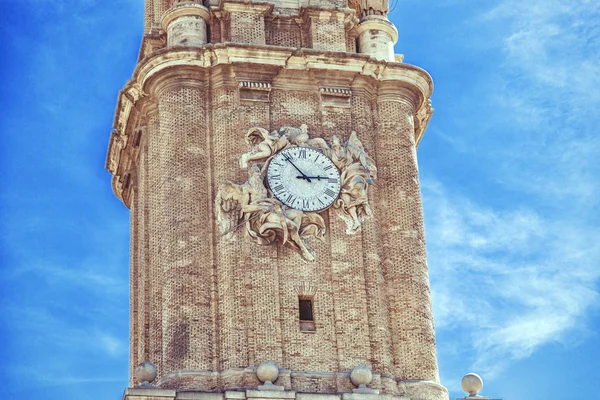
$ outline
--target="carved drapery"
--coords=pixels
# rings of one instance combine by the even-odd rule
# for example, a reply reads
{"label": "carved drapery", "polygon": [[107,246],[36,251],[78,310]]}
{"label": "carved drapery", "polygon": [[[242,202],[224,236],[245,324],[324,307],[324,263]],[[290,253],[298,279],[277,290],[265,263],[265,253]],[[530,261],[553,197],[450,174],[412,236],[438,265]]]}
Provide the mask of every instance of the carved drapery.
{"label": "carved drapery", "polygon": [[325,222],[318,212],[307,212],[290,208],[282,204],[264,184],[266,167],[273,156],[280,151],[292,147],[305,147],[317,150],[329,157],[340,171],[341,191],[333,206],[346,224],[348,234],[357,233],[361,227],[361,222],[369,218],[372,212],[368,202],[368,188],[376,177],[377,171],[374,160],[368,155],[354,131],[345,143],[339,136],[333,136],[331,146],[323,138],[310,138],[305,124],[299,128],[283,127],[278,131],[269,132],[261,127],[251,128],[246,135],[246,142],[251,146],[251,150],[241,155],[239,162],[240,168],[248,169],[248,180],[240,185],[230,182],[221,184],[217,193],[215,210],[217,221],[221,229],[221,236],[232,237],[234,231],[244,225],[246,233],[256,243],[260,245],[280,244],[289,246],[297,250],[306,261],[315,261],[315,255],[305,241],[309,236],[323,241],[325,234]]}

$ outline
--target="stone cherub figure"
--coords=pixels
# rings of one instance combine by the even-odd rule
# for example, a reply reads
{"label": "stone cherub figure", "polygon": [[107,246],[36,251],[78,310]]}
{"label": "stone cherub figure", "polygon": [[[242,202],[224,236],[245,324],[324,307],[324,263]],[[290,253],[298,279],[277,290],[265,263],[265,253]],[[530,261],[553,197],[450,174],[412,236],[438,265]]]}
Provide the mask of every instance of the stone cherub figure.
{"label": "stone cherub figure", "polygon": [[341,211],[341,216],[347,224],[347,233],[352,234],[358,232],[362,221],[371,217],[372,211],[368,203],[368,187],[376,177],[377,171],[374,160],[368,156],[355,131],[353,131],[345,145],[343,145],[339,136],[335,135],[332,138],[332,144],[330,156],[335,165],[341,172],[341,191],[338,199],[333,206]]}
{"label": "stone cherub figure", "polygon": [[328,151],[329,147],[324,139],[320,138],[310,138],[308,132],[308,128],[306,124],[302,124],[299,128],[291,127],[283,127],[278,131],[273,131],[270,133],[265,129],[258,127],[251,128],[245,135],[245,141],[252,148],[249,152],[242,154],[239,164],[241,168],[247,168],[250,161],[265,161],[279,151],[291,146],[308,147],[319,149],[323,151]]}
{"label": "stone cherub figure", "polygon": [[[325,230],[325,222],[319,214],[310,212],[305,212],[289,208],[283,205],[276,199],[268,196],[268,192],[263,183],[264,178],[258,165],[252,164],[248,170],[248,179],[246,183],[239,185],[229,182],[220,185],[216,198],[216,216],[222,230],[228,230],[225,234],[230,234],[239,226],[243,224],[249,236],[257,243],[261,245],[269,245],[279,241],[282,245],[287,245],[300,252],[303,258],[308,261],[314,261],[316,257],[304,241],[306,237],[313,236],[320,240],[324,240]],[[228,213],[237,211],[237,215],[228,224],[222,212]]]}
{"label": "stone cherub figure", "polygon": [[288,146],[289,142],[286,136],[281,136],[276,130],[270,133],[263,128],[257,127],[253,127],[245,134],[245,140],[248,145],[251,146],[251,150],[241,155],[239,164],[241,168],[248,168],[249,161],[257,161],[269,158],[272,155]]}

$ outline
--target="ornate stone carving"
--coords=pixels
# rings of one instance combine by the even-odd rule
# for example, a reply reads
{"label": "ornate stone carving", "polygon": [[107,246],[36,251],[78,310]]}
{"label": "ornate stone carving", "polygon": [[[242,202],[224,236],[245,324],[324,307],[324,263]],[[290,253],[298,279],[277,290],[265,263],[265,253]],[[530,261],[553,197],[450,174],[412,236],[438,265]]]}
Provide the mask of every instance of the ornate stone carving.
{"label": "ornate stone carving", "polygon": [[291,127],[283,127],[278,131],[269,132],[261,127],[253,127],[246,133],[245,138],[251,150],[241,155],[239,163],[240,167],[248,169],[248,180],[240,185],[228,181],[220,185],[216,197],[215,214],[223,236],[231,238],[234,231],[242,226],[253,241],[261,245],[270,245],[276,243],[289,246],[297,250],[306,261],[315,261],[314,254],[304,241],[310,236],[324,241],[325,229],[325,222],[317,212],[306,212],[294,209],[284,205],[265,187],[264,180],[266,167],[270,159],[278,152],[290,147],[308,147],[320,151],[329,157],[340,171],[341,183],[341,193],[332,206],[338,210],[341,218],[346,222],[348,235],[360,231],[361,222],[369,217],[372,213],[368,203],[368,186],[373,183],[377,171],[374,160],[368,155],[354,130],[345,144],[339,136],[333,136],[331,148],[323,138],[310,138],[307,126],[303,124],[299,128]]}
{"label": "ornate stone carving", "polygon": [[[312,212],[304,212],[286,207],[269,194],[263,183],[264,176],[257,164],[252,164],[248,170],[248,181],[241,185],[229,182],[220,185],[217,195],[217,219],[225,235],[230,235],[238,227],[243,224],[247,233],[255,243],[262,245],[269,245],[278,242],[283,245],[287,245],[299,251],[304,259],[308,261],[314,261],[315,257],[312,251],[302,239],[311,236],[323,241],[325,232],[325,222],[319,214]],[[230,212],[239,210],[238,217],[229,222],[229,227],[221,211]]]}
{"label": "ornate stone carving", "polygon": [[376,177],[377,171],[374,160],[368,156],[355,131],[353,131],[350,136],[347,142],[343,145],[339,136],[334,135],[332,139],[332,145],[330,158],[341,172],[341,192],[338,200],[334,203],[334,207],[340,210],[340,215],[347,225],[347,233],[352,234],[356,233],[360,230],[361,222],[367,219],[371,216],[372,212],[368,202],[368,187]]}

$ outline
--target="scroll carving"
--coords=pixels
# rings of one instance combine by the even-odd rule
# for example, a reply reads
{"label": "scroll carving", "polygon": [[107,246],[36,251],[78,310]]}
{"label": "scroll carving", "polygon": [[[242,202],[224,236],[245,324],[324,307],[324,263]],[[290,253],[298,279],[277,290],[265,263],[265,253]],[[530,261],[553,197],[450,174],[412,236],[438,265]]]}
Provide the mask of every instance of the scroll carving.
{"label": "scroll carving", "polygon": [[264,184],[266,168],[271,158],[280,151],[290,147],[308,147],[320,151],[332,160],[341,173],[341,193],[333,205],[347,225],[347,234],[354,234],[360,230],[361,222],[370,217],[372,212],[368,202],[368,188],[376,177],[377,170],[373,159],[368,156],[356,133],[354,131],[344,144],[339,136],[333,136],[331,147],[323,138],[310,138],[307,127],[304,123],[299,128],[291,127],[283,127],[278,131],[269,132],[261,127],[253,127],[245,134],[245,140],[251,149],[246,153],[242,154],[239,161],[240,168],[247,169],[249,177],[245,183],[239,184],[228,181],[220,185],[216,197],[216,218],[223,236],[231,238],[235,231],[243,226],[247,235],[256,243],[260,245],[280,244],[294,248],[306,261],[315,261],[315,255],[306,242],[309,237],[324,240],[326,229],[324,220],[318,212],[308,212],[294,209],[282,204]]}

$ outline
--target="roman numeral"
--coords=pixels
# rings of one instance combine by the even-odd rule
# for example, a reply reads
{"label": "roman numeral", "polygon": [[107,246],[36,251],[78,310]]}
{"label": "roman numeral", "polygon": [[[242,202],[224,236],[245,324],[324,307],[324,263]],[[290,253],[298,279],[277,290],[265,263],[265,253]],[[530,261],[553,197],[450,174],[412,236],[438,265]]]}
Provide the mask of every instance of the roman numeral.
{"label": "roman numeral", "polygon": [[314,162],[316,162],[320,156],[321,155],[317,153],[317,155],[315,159],[314,158]]}
{"label": "roman numeral", "polygon": [[271,175],[271,178],[274,179],[281,179],[281,175],[277,174],[278,175]]}
{"label": "roman numeral", "polygon": [[328,183],[336,183],[338,182],[337,178],[330,178],[329,180],[328,178]]}
{"label": "roman numeral", "polygon": [[334,165],[329,165],[325,167],[324,166],[324,170],[328,170],[334,167],[332,166]]}
{"label": "roman numeral", "polygon": [[299,158],[307,159],[306,158],[306,154],[307,156],[306,149],[301,149],[303,150],[300,150],[299,154]]}
{"label": "roman numeral", "polygon": [[336,193],[330,189],[326,189],[324,193],[326,195],[332,198],[335,198],[337,195],[337,193]]}
{"label": "roman numeral", "polygon": [[293,203],[295,199],[295,197],[291,194],[290,193],[286,199],[286,203],[293,204]]}
{"label": "roman numeral", "polygon": [[280,185],[275,186],[273,189],[274,191],[279,192],[286,190],[284,186],[280,184]]}
{"label": "roman numeral", "polygon": [[283,158],[284,156],[285,160],[290,161],[292,158],[289,154],[285,153],[283,153]]}

